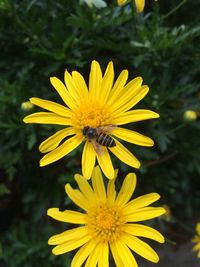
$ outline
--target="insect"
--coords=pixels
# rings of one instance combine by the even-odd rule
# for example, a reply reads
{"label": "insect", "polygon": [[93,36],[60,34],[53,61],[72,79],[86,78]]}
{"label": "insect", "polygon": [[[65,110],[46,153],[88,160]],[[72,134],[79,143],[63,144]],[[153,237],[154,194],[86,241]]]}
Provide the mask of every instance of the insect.
{"label": "insect", "polygon": [[102,146],[107,147],[112,147],[116,146],[116,142],[115,141],[109,134],[109,132],[110,132],[118,126],[112,125],[105,125],[105,126],[94,128],[87,126],[86,125],[83,129],[83,134],[88,140],[88,141],[92,142],[92,143],[97,154],[102,155],[104,150],[103,150]]}

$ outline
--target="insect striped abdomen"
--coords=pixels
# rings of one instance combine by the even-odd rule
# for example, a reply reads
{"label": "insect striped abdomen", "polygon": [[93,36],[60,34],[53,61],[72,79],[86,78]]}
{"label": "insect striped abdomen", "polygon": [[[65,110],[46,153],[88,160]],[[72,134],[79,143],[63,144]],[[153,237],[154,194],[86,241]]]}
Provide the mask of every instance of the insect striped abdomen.
{"label": "insect striped abdomen", "polygon": [[108,147],[112,147],[116,146],[116,144],[113,138],[110,136],[106,134],[102,133],[101,132],[96,140],[100,145]]}

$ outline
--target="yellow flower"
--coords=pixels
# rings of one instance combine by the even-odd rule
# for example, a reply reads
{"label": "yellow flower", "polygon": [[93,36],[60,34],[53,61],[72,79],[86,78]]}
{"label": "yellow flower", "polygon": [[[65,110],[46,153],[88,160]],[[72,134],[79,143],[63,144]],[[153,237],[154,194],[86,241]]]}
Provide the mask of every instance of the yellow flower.
{"label": "yellow flower", "polygon": [[29,101],[24,101],[26,102],[22,102],[21,107],[22,110],[30,110],[35,106]]}
{"label": "yellow flower", "polygon": [[184,112],[184,120],[189,122],[190,121],[195,121],[197,118],[197,113],[196,112],[191,110],[188,110]]}
{"label": "yellow flower", "polygon": [[196,228],[197,236],[196,234],[192,240],[192,242],[196,243],[197,244],[193,247],[193,251],[198,251],[197,256],[199,259],[200,257],[200,223],[197,223]]}
{"label": "yellow flower", "polygon": [[67,183],[65,189],[68,196],[75,204],[81,208],[84,212],[69,210],[61,211],[57,208],[49,208],[47,214],[51,217],[59,221],[81,225],[53,236],[48,241],[48,245],[56,245],[51,252],[56,255],[63,254],[76,249],[80,248],[75,255],[71,263],[71,267],[80,267],[85,262],[85,267],[97,266],[102,267],[109,267],[109,253],[111,250],[116,266],[128,267],[126,266],[136,267],[138,266],[132,251],[150,261],[156,263],[160,260],[157,253],[146,243],[137,237],[142,237],[151,239],[164,244],[164,238],[159,232],[152,228],[138,223],[139,222],[157,217],[165,213],[165,209],[161,207],[153,207],[149,205],[161,197],[156,193],[152,193],[141,196],[131,200],[130,199],[136,187],[136,175],[130,172],[125,178],[121,188],[117,196],[115,188],[115,179],[109,181],[106,189],[105,187],[100,169],[97,165],[94,169],[92,176],[92,187],[83,176],[76,174],[75,179],[78,184],[80,190],[74,189]]}
{"label": "yellow flower", "polygon": [[[77,147],[84,141],[85,143],[82,156],[82,169],[84,177],[89,179],[95,164],[96,158],[105,175],[110,179],[114,179],[114,170],[109,153],[109,150],[122,161],[131,166],[136,168],[140,168],[140,163],[131,152],[124,147],[115,137],[137,145],[146,146],[153,146],[153,140],[134,131],[122,128],[117,126],[133,122],[145,120],[159,117],[159,115],[152,111],[143,109],[129,110],[148,94],[149,89],[147,85],[142,85],[142,77],[137,77],[126,84],[128,77],[128,70],[123,70],[117,79],[114,84],[114,72],[113,63],[110,61],[103,76],[98,62],[93,61],[91,65],[91,70],[89,78],[89,91],[84,79],[78,71],[73,71],[71,76],[66,70],[65,75],[65,86],[57,77],[52,77],[50,81],[62,99],[65,103],[67,107],[54,102],[34,97],[30,99],[31,103],[47,110],[49,112],[40,112],[32,114],[24,118],[24,123],[35,123],[64,125],[68,127],[57,132],[41,143],[39,148],[42,153],[48,153],[40,160],[40,166],[44,166],[56,161],[69,153]],[[116,144],[112,147],[102,146],[96,141],[97,137],[91,139],[85,133],[88,128],[95,131],[95,137],[103,133],[103,136],[107,141],[108,137]],[[65,137],[69,138],[60,144]]]}
{"label": "yellow flower", "polygon": [[[144,9],[145,4],[145,0],[135,0],[136,9],[138,13],[141,13]],[[117,0],[118,4],[119,6],[120,4],[120,6],[125,4],[127,1],[128,0]]]}

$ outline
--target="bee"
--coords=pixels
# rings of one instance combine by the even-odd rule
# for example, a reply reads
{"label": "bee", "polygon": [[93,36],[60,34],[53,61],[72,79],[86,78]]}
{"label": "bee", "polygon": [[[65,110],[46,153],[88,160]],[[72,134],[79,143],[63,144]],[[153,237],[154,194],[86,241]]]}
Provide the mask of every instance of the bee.
{"label": "bee", "polygon": [[94,128],[87,126],[86,125],[83,129],[83,135],[93,144],[94,148],[98,155],[102,155],[104,150],[103,150],[102,146],[107,147],[112,147],[116,146],[116,142],[115,141],[109,134],[109,132],[110,132],[118,126],[112,125],[105,125],[105,126]]}

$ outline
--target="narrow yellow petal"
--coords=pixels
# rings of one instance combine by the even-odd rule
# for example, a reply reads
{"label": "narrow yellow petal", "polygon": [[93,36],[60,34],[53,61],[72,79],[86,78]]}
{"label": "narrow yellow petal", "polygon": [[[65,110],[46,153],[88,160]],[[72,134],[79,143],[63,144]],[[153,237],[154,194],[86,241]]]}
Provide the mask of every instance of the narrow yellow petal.
{"label": "narrow yellow petal", "polygon": [[88,97],[88,88],[83,77],[79,72],[75,71],[72,72],[72,77],[74,81],[75,85],[77,89],[78,90],[79,90],[83,97]]}
{"label": "narrow yellow petal", "polygon": [[124,234],[121,238],[123,241],[128,247],[139,255],[152,262],[157,263],[159,260],[159,258],[156,252],[147,244],[138,238],[130,235],[128,234]]}
{"label": "narrow yellow petal", "polygon": [[121,252],[117,249],[119,247],[117,246],[119,242],[112,242],[111,244],[110,242],[110,247],[113,257],[114,260],[117,267],[125,267],[123,260],[121,256]]}
{"label": "narrow yellow petal", "polygon": [[64,117],[62,117],[54,113],[48,112],[38,112],[27,116],[23,119],[23,122],[28,123],[48,124],[63,125],[71,125],[72,123],[71,119]]}
{"label": "narrow yellow petal", "polygon": [[117,100],[116,101],[112,103],[112,110],[114,113],[114,115],[121,114],[119,113],[123,112],[137,104],[147,93],[148,92],[148,88],[144,87],[146,88],[141,87],[143,81],[141,77],[137,77],[128,83],[123,89],[119,95]]}
{"label": "narrow yellow petal", "polygon": [[117,249],[119,254],[120,254],[124,264],[124,266],[129,267],[138,267],[137,263],[133,255],[130,250],[124,242],[120,242],[122,241],[120,239],[116,244]]}
{"label": "narrow yellow petal", "polygon": [[103,179],[101,171],[99,167],[100,166],[96,166],[93,171],[92,176],[92,184],[94,191],[98,198],[101,202],[106,202],[106,192]]}
{"label": "narrow yellow petal", "polygon": [[154,142],[152,139],[137,132],[131,130],[118,127],[112,131],[112,134],[121,139],[134,144],[142,146],[153,146]]}
{"label": "narrow yellow petal", "polygon": [[73,229],[67,230],[59,234],[53,236],[49,238],[48,243],[50,245],[56,245],[61,244],[67,242],[72,242],[87,235],[88,233],[88,228],[87,230],[85,226],[81,226],[83,227],[78,227]]}
{"label": "narrow yellow petal", "polygon": [[70,118],[72,115],[72,111],[66,107],[63,106],[57,103],[47,100],[42,99],[40,98],[32,97],[31,99],[30,97],[30,102],[35,105],[45,109],[51,112],[55,113],[60,116]]}
{"label": "narrow yellow petal", "polygon": [[77,205],[81,208],[85,210],[89,210],[88,209],[90,205],[90,203],[80,191],[76,189],[73,189],[70,184],[66,184],[65,186],[65,190],[69,198]]}
{"label": "narrow yellow petal", "polygon": [[136,8],[137,12],[140,13],[144,10],[145,2],[145,0],[135,0]]}
{"label": "narrow yellow petal", "polygon": [[96,196],[90,185],[86,179],[82,176],[78,174],[76,174],[75,177],[76,182],[77,182],[80,189],[80,190],[86,198],[90,201],[95,201],[96,197]]}
{"label": "narrow yellow petal", "polygon": [[71,267],[81,267],[84,262],[90,254],[94,249],[96,245],[96,243],[92,240],[91,240],[79,249],[73,258],[72,262],[71,263]]}
{"label": "narrow yellow petal", "polygon": [[151,227],[139,224],[126,224],[124,228],[124,231],[129,234],[135,236],[143,237],[151,239],[156,241],[160,243],[164,243],[165,241],[163,235],[156,230]]}
{"label": "narrow yellow petal", "polygon": [[85,267],[89,267],[93,266],[91,267],[96,267],[98,261],[99,249],[99,245],[97,245],[91,253],[88,258],[86,262]]}
{"label": "narrow yellow petal", "polygon": [[58,93],[64,102],[69,108],[73,110],[76,106],[76,101],[75,103],[71,97],[70,97],[69,93],[66,88],[64,84],[57,78],[55,77],[51,77],[50,80],[51,83]]}
{"label": "narrow yellow petal", "polygon": [[55,247],[52,251],[53,254],[55,255],[59,255],[73,250],[78,248],[79,247],[80,247],[89,241],[92,238],[88,235],[84,236],[84,237],[79,239],[72,242],[67,242],[59,245]]}
{"label": "narrow yellow petal", "polygon": [[68,71],[66,69],[64,76],[65,84],[71,97],[74,101],[78,103],[82,98],[83,96],[81,91],[80,88],[77,87],[75,82],[74,81],[74,80]]}
{"label": "narrow yellow petal", "polygon": [[128,1],[126,0],[117,0],[119,6],[125,5],[124,4]]}
{"label": "narrow yellow petal", "polygon": [[108,105],[112,108],[112,104],[116,102],[117,101],[118,101],[120,93],[122,92],[126,82],[128,78],[128,70],[123,70],[118,77],[109,95],[108,101],[107,104]]}
{"label": "narrow yellow petal", "polygon": [[116,205],[122,206],[128,202],[132,195],[135,189],[136,185],[136,175],[133,173],[129,173],[125,178],[122,185],[119,193],[115,202]]}
{"label": "narrow yellow petal", "polygon": [[94,150],[94,148],[91,142],[86,141],[85,145],[84,146],[82,157],[82,169],[83,175],[86,179],[90,179],[91,177],[92,172],[94,168],[96,159],[96,154]]}
{"label": "narrow yellow petal", "polygon": [[100,243],[99,246],[99,252],[98,267],[109,267],[109,248],[107,243]]}
{"label": "narrow yellow petal", "polygon": [[48,216],[49,216],[55,219],[56,220],[69,223],[78,224],[85,224],[86,222],[86,215],[82,213],[74,211],[69,210],[61,211],[60,212],[58,208],[49,208],[47,212]]}
{"label": "narrow yellow petal", "polygon": [[80,139],[76,136],[74,136],[70,138],[61,145],[55,149],[44,156],[40,161],[40,165],[41,167],[49,164],[58,160],[68,154],[73,150],[80,145],[83,139]]}
{"label": "narrow yellow petal", "polygon": [[114,179],[115,175],[114,169],[112,164],[110,156],[108,152],[107,148],[103,148],[104,150],[104,151],[103,155],[98,155],[97,153],[97,159],[100,166],[102,170],[106,177],[108,177],[110,179]]}
{"label": "narrow yellow petal", "polygon": [[116,139],[115,141],[117,145],[108,149],[117,157],[122,161],[128,165],[129,165],[135,168],[139,168],[140,167],[140,163],[136,157],[127,149],[119,142]]}
{"label": "narrow yellow petal", "polygon": [[116,197],[115,183],[115,179],[111,180],[109,180],[107,188],[107,202],[112,205],[112,203],[113,205]]}
{"label": "narrow yellow petal", "polygon": [[126,214],[131,213],[135,210],[146,207],[147,206],[153,203],[159,199],[160,199],[160,195],[156,193],[149,193],[136,198],[132,200],[126,205],[124,210]]}
{"label": "narrow yellow petal", "polygon": [[158,217],[164,214],[167,211],[164,208],[160,207],[145,207],[147,208],[142,208],[134,211],[130,214],[124,215],[125,220],[128,222],[137,222],[147,220]]}
{"label": "narrow yellow petal", "polygon": [[91,69],[89,79],[89,95],[92,97],[96,99],[99,99],[101,92],[102,76],[102,72],[99,63],[97,61],[93,60],[91,65]]}
{"label": "narrow yellow petal", "polygon": [[133,110],[123,113],[120,115],[113,117],[113,124],[120,125],[121,125],[133,122],[141,121],[150,119],[159,118],[159,114],[155,112],[148,110],[136,109],[138,110]]}
{"label": "narrow yellow petal", "polygon": [[105,74],[103,78],[101,88],[101,92],[100,96],[99,101],[103,104],[107,103],[107,99],[111,90],[113,84],[114,78],[114,71],[113,64],[114,63],[110,62],[109,63],[106,70]]}
{"label": "narrow yellow petal", "polygon": [[68,136],[76,134],[73,128],[72,127],[68,127],[68,128],[63,129],[57,132],[53,135],[48,138],[40,144],[39,149],[41,153],[47,153],[53,150],[58,147],[58,146],[63,139]]}

